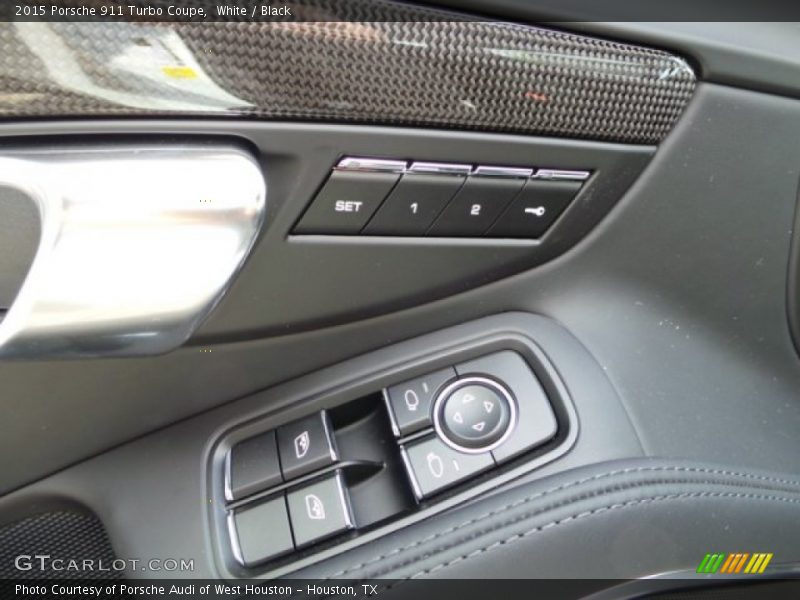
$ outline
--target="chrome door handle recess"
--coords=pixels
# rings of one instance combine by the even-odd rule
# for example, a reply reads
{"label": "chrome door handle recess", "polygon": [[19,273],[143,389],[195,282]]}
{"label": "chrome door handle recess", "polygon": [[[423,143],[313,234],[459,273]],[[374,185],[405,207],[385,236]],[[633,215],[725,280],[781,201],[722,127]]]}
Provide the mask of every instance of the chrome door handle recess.
{"label": "chrome door handle recess", "polygon": [[0,357],[63,357],[143,355],[167,352],[182,344],[221,298],[256,239],[265,207],[266,184],[259,166],[249,154],[233,146],[194,145],[117,145],[0,155],[0,185],[15,187],[35,200],[41,219],[41,239],[32,266],[12,306],[0,324]]}

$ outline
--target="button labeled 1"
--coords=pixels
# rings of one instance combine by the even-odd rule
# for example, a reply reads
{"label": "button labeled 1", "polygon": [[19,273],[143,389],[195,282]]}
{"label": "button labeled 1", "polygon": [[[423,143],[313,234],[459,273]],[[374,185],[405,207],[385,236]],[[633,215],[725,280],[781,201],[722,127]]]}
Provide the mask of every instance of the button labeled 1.
{"label": "button labeled 1", "polygon": [[464,176],[419,174],[412,173],[403,175],[401,179],[362,233],[368,235],[395,235],[422,236],[442,209],[461,186],[465,180]]}
{"label": "button labeled 1", "polygon": [[410,443],[402,448],[403,458],[411,480],[415,495],[419,501],[452,485],[494,466],[494,462],[490,453],[476,454],[466,454],[453,450],[436,437],[433,437]]}

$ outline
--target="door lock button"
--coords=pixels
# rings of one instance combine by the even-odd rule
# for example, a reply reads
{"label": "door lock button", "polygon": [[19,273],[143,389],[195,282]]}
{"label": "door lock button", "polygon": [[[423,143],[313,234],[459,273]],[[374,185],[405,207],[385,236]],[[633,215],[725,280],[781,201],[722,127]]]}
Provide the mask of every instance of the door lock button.
{"label": "door lock button", "polygon": [[434,426],[438,434],[446,444],[459,451],[468,453],[487,452],[497,447],[507,439],[515,425],[516,417],[516,406],[510,393],[505,387],[490,379],[482,377],[467,377],[454,382],[442,391],[434,405]]}

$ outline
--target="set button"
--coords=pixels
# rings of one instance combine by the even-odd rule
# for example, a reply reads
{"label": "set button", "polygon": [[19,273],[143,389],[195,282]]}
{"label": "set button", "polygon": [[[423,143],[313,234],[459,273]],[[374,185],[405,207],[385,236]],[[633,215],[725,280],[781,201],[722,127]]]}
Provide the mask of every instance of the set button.
{"label": "set button", "polygon": [[399,173],[334,171],[316,197],[314,201],[294,230],[297,234],[358,234],[400,178]]}

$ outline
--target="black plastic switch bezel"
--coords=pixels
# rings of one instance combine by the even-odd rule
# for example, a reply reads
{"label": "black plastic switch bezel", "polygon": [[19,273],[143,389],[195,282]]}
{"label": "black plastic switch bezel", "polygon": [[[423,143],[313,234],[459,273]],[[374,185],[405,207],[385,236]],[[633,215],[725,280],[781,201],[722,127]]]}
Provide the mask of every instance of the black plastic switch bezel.
{"label": "black plastic switch bezel", "polygon": [[[578,430],[577,416],[567,389],[554,366],[538,346],[527,337],[510,333],[501,336],[493,335],[454,345],[427,355],[399,356],[392,366],[353,380],[346,385],[335,387],[312,395],[302,405],[302,415],[294,410],[289,413],[268,413],[254,422],[234,424],[214,442],[210,458],[208,488],[210,524],[217,542],[215,549],[222,576],[228,578],[271,578],[280,577],[360,545],[488,492],[561,456],[576,442]],[[416,509],[385,524],[350,532],[259,566],[247,569],[237,562],[227,541],[226,516],[229,509],[243,505],[247,500],[226,504],[222,491],[225,459],[230,448],[243,439],[325,409],[329,410],[408,379],[502,350],[515,351],[525,360],[545,390],[550,401],[558,424],[557,434],[541,446],[418,504]],[[342,463],[329,466],[330,471],[348,466]],[[318,472],[307,476],[309,480],[321,476]],[[306,479],[290,482],[294,488]]]}

